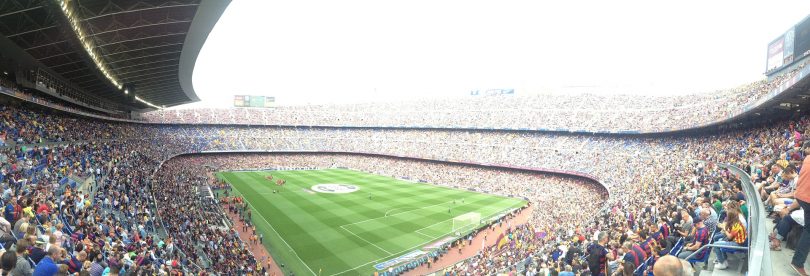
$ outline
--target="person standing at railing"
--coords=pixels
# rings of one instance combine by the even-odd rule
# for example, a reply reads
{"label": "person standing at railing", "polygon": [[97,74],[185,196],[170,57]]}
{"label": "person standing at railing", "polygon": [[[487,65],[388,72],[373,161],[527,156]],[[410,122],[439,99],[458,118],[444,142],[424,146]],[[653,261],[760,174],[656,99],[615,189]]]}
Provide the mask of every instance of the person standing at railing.
{"label": "person standing at railing", "polygon": [[[806,158],[810,155],[810,142],[805,142],[802,149],[804,153],[805,159],[803,160],[796,189],[794,195],[795,198],[804,212],[804,218],[810,217],[810,158]],[[791,266],[799,275],[806,276],[808,275],[804,268],[804,264],[807,259],[808,251],[810,251],[810,227],[805,227],[797,244],[795,252],[791,262]],[[788,208],[795,206],[791,204]]]}

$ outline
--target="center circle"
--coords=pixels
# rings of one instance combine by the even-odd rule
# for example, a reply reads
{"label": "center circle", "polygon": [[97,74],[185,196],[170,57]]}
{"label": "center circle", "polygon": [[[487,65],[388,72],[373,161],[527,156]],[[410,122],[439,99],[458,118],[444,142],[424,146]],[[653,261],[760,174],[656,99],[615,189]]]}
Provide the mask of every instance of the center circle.
{"label": "center circle", "polygon": [[327,193],[340,194],[351,193],[359,190],[358,186],[347,184],[334,184],[329,183],[325,184],[318,184],[311,187],[311,190],[321,193]]}

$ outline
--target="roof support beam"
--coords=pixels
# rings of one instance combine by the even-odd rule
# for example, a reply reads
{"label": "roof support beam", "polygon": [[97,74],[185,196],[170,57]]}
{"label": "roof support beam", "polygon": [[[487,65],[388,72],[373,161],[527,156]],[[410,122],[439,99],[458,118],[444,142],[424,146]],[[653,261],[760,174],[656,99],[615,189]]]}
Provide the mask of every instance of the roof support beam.
{"label": "roof support beam", "polygon": [[179,61],[179,59],[175,58],[171,58],[173,59],[167,59],[155,61],[150,62],[138,63],[132,65],[120,67],[117,67],[116,70],[120,70],[126,68],[151,64],[164,62],[171,61]]}
{"label": "roof support beam", "polygon": [[36,32],[52,28],[53,28],[57,27],[55,25],[53,26],[45,27],[37,29],[27,31],[13,34],[6,37],[10,38],[25,34],[29,33]]}
{"label": "roof support beam", "polygon": [[164,55],[171,54],[181,53],[181,51],[173,51],[171,52],[167,52],[149,55],[135,57],[127,59],[116,60],[111,62],[108,62],[108,64],[112,64],[120,62],[125,61],[143,58],[147,57],[158,56]]}
{"label": "roof support beam", "polygon": [[[169,75],[158,75],[156,76],[140,79],[129,79],[132,80],[127,82],[140,82],[162,78],[173,78],[177,76]],[[167,73],[165,72],[159,72],[162,73]],[[170,72],[172,71],[167,71]]]}
{"label": "roof support beam", "polygon": [[57,57],[69,54],[74,53],[74,51],[69,51],[67,52],[66,52],[59,54],[54,55],[42,58],[39,58],[40,61],[48,59],[55,57]]}
{"label": "roof support beam", "polygon": [[140,28],[156,26],[172,24],[186,23],[190,23],[192,21],[188,20],[186,21],[180,21],[166,22],[150,24],[141,25],[122,28],[94,33],[88,36],[88,37],[92,37],[94,36],[112,32],[115,32],[123,30],[128,30]]}
{"label": "roof support beam", "polygon": [[68,65],[84,62],[81,60],[77,60],[79,61],[75,61],[61,64],[53,66],[51,66],[51,70],[52,69],[63,66]]}
{"label": "roof support beam", "polygon": [[128,79],[136,79],[143,76],[149,76],[159,74],[169,73],[171,72],[175,72],[179,69],[170,69],[172,70],[167,70],[155,72],[151,72],[144,74],[137,75],[126,78]]}
{"label": "roof support beam", "polygon": [[198,4],[182,4],[182,5],[160,6],[151,7],[138,9],[121,11],[117,12],[109,13],[95,16],[86,18],[82,20],[82,22],[113,15],[131,13],[135,12],[139,12],[151,10],[168,8],[183,7],[198,6]]}
{"label": "roof support beam", "polygon": [[17,13],[26,12],[28,11],[38,9],[43,7],[41,6],[37,6],[35,7],[29,8],[15,11],[7,13],[0,15],[0,18],[10,15],[17,14]]}
{"label": "roof support beam", "polygon": [[174,84],[174,85],[178,84],[177,80],[173,79],[165,79],[167,80],[156,81],[158,82],[152,81],[151,81],[146,85],[141,85],[137,86],[137,89],[150,89],[152,88],[164,86],[168,84]]}
{"label": "roof support beam", "polygon": [[145,50],[149,49],[165,47],[172,46],[182,45],[184,43],[173,43],[169,44],[154,46],[145,47],[123,51],[112,53],[107,54],[106,56],[110,56],[114,55],[119,54],[136,51]]}
{"label": "roof support beam", "polygon": [[167,65],[155,67],[151,67],[143,69],[131,71],[128,71],[124,73],[119,73],[119,77],[126,78],[122,76],[124,76],[132,73],[150,70],[160,69],[162,68],[175,67],[179,66],[176,64],[170,64],[172,65]]}
{"label": "roof support beam", "polygon": [[[170,87],[179,87],[179,83],[174,83],[176,84],[166,84],[159,86],[151,87],[147,90],[151,90],[152,92],[157,91]],[[145,90],[140,90],[138,91],[143,91],[148,89],[143,89]],[[141,89],[143,88],[139,88],[137,89]]]}
{"label": "roof support beam", "polygon": [[24,49],[27,51],[38,48],[43,47],[49,46],[66,42],[66,40],[62,40],[60,41],[54,42],[46,44],[42,44],[38,45],[28,48]]}
{"label": "roof support beam", "polygon": [[123,40],[100,45],[96,45],[95,48],[99,48],[117,44],[135,41],[145,40],[148,39],[166,37],[182,35],[187,35],[185,34],[187,33],[184,32],[180,33],[175,33],[160,35],[145,37],[133,39]]}
{"label": "roof support beam", "polygon": [[88,70],[88,68],[78,68],[80,69],[75,69],[70,71],[62,72],[59,74],[62,75],[69,74],[75,72],[77,72],[83,70]]}

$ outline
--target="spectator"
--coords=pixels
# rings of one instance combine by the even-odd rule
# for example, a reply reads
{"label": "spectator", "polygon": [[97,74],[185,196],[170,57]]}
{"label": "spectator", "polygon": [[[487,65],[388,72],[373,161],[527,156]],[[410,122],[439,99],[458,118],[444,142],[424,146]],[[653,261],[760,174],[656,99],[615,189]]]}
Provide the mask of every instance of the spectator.
{"label": "spectator", "polygon": [[[724,238],[714,243],[717,245],[740,246],[745,246],[747,239],[747,233],[745,228],[740,220],[740,213],[735,209],[730,209],[727,215],[722,229]],[[726,260],[726,254],[718,247],[714,249],[717,256],[717,263],[714,268],[721,269],[725,269],[729,266]]]}
{"label": "spectator", "polygon": [[[799,207],[803,210],[804,214],[803,218],[810,217],[809,212],[810,214],[810,172],[807,168],[810,168],[810,158],[806,158],[810,155],[810,142],[805,142],[802,149],[805,157],[802,164],[802,168],[806,168],[803,170],[801,170],[795,194],[796,201],[798,202]],[[799,275],[808,275],[804,268],[804,264],[807,258],[808,252],[810,249],[810,227],[805,227],[797,246],[791,262],[791,266]],[[788,212],[796,209],[794,204],[790,205],[794,208],[788,209]]]}
{"label": "spectator", "polygon": [[599,232],[597,242],[591,245],[588,251],[589,256],[588,259],[588,266],[592,276],[607,275],[607,262],[612,260],[612,254],[608,254],[608,250],[606,248],[608,241],[608,234],[605,232]]}
{"label": "spectator", "polygon": [[10,242],[12,242],[16,240],[17,239],[13,236],[12,227],[9,221],[7,221],[4,217],[0,217],[0,244],[4,245]]}
{"label": "spectator", "polygon": [[566,265],[564,271],[561,272],[557,275],[560,276],[574,276],[573,270],[571,266],[572,265]]}
{"label": "spectator", "polygon": [[[709,243],[710,234],[708,229],[701,220],[695,220],[693,234],[690,238],[693,242],[686,244],[681,252],[677,257],[681,259],[685,259],[700,249],[704,245]],[[709,249],[704,249],[694,256],[695,259],[701,259],[708,253]]]}
{"label": "spectator", "polygon": [[657,276],[686,276],[692,274],[684,274],[683,266],[680,259],[670,255],[659,258],[656,263],[653,270],[653,274]]}
{"label": "spectator", "polygon": [[27,249],[30,245],[28,240],[19,240],[16,244],[16,248],[15,252],[17,257],[16,265],[13,269],[11,274],[15,276],[30,276],[34,273],[30,263],[28,262]]}
{"label": "spectator", "polygon": [[0,266],[2,269],[2,275],[15,275],[17,274],[12,274],[15,268],[17,261],[17,256],[14,252],[6,251],[0,257]]}
{"label": "spectator", "polygon": [[62,249],[58,247],[54,246],[49,248],[47,256],[46,256],[38,263],[33,272],[33,276],[53,276],[57,274],[59,269],[57,265],[57,261],[62,259]]}
{"label": "spectator", "polygon": [[103,273],[105,269],[102,264],[102,260],[103,256],[101,255],[96,255],[96,256],[90,266],[89,273],[90,276],[101,276]]}

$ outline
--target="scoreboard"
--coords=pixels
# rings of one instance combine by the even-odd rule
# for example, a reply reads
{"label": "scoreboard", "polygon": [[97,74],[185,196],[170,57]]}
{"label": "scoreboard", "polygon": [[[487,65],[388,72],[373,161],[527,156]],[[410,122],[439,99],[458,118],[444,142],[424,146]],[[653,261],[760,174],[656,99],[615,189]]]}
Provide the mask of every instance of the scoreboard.
{"label": "scoreboard", "polygon": [[810,15],[801,22],[795,26],[795,46],[794,44],[795,52],[796,57],[802,57],[810,52]]}
{"label": "scoreboard", "polygon": [[768,44],[768,51],[766,63],[766,71],[768,71],[781,67],[786,64],[790,64],[793,60],[794,46],[795,28],[790,28],[787,32]]}
{"label": "scoreboard", "polygon": [[270,108],[274,107],[275,101],[275,97],[260,96],[242,95],[234,95],[234,107],[242,107],[265,108]]}
{"label": "scoreboard", "polygon": [[777,71],[783,67],[791,65],[794,61],[800,60],[810,53],[810,15],[800,22],[787,30],[787,31],[768,44],[766,60],[766,72]]}

